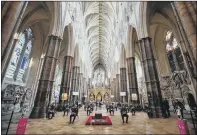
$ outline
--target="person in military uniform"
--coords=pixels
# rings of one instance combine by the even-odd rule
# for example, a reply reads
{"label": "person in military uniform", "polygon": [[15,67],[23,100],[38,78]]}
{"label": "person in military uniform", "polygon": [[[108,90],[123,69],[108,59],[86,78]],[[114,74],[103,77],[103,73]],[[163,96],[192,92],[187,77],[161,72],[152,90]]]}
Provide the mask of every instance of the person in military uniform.
{"label": "person in military uniform", "polygon": [[122,107],[120,111],[121,113],[123,124],[124,122],[124,117],[126,117],[126,123],[128,123],[128,119],[129,117],[127,113],[127,109],[124,104],[123,106],[122,104]]}

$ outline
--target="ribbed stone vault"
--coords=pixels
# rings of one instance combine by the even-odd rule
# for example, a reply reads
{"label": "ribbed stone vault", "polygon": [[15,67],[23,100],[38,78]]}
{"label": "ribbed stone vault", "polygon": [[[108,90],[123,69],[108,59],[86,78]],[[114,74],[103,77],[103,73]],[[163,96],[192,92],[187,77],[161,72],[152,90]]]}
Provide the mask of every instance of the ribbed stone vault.
{"label": "ribbed stone vault", "polygon": [[111,2],[84,2],[84,16],[86,29],[86,33],[90,50],[91,59],[94,67],[98,65],[98,64],[102,64],[106,69],[110,66],[108,64],[109,62],[109,53],[110,45],[112,40],[112,36],[114,33],[114,26],[116,15],[115,7],[115,3]]}

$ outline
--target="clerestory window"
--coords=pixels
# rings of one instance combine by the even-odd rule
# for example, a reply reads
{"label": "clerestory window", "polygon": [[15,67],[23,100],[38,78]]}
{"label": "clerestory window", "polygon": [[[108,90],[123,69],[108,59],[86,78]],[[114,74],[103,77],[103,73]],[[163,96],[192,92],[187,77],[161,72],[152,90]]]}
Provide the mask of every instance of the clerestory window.
{"label": "clerestory window", "polygon": [[169,64],[170,66],[171,72],[182,70],[184,69],[184,63],[180,48],[178,43],[176,39],[171,31],[168,31],[166,35],[166,40],[165,38],[166,44],[166,49],[168,57]]}
{"label": "clerestory window", "polygon": [[33,33],[31,29],[29,28],[20,33],[20,34],[16,43],[14,50],[12,54],[12,56],[10,60],[10,65],[9,63],[8,69],[6,73],[6,78],[13,79],[11,80],[25,82],[27,74],[28,74],[28,69],[31,57],[32,48],[33,42]]}

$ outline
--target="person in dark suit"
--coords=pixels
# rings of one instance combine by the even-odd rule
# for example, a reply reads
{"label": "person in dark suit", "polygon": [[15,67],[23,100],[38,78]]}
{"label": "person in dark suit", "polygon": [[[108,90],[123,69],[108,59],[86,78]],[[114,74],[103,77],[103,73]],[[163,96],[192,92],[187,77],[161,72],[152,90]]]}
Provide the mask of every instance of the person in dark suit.
{"label": "person in dark suit", "polygon": [[135,115],[136,110],[135,106],[132,106],[131,109],[132,115]]}
{"label": "person in dark suit", "polygon": [[67,113],[67,117],[70,109],[68,104],[65,104],[63,107],[64,114],[63,115],[64,117],[66,112]]}
{"label": "person in dark suit", "polygon": [[47,116],[48,114],[47,118],[49,119],[52,119],[55,115],[55,105],[53,104],[52,103],[48,109],[48,113]]}
{"label": "person in dark suit", "polygon": [[114,116],[114,108],[113,104],[109,106],[109,111],[111,116],[112,114],[112,112]]}
{"label": "person in dark suit", "polygon": [[[76,116],[78,116],[78,108],[79,107],[75,106],[72,108],[71,109],[70,121],[70,125],[72,123],[73,124],[75,120]],[[73,116],[73,121],[72,119]]]}
{"label": "person in dark suit", "polygon": [[169,108],[170,108],[168,100],[165,98],[163,103],[164,105],[167,116],[168,117],[172,116],[170,114]]}
{"label": "person in dark suit", "polygon": [[129,117],[127,113],[127,108],[123,105],[120,111],[121,113],[121,115],[123,123],[124,123],[124,117],[126,117],[126,123],[128,123],[128,119]]}
{"label": "person in dark suit", "polygon": [[87,116],[89,116],[91,112],[91,106],[89,104],[87,107]]}

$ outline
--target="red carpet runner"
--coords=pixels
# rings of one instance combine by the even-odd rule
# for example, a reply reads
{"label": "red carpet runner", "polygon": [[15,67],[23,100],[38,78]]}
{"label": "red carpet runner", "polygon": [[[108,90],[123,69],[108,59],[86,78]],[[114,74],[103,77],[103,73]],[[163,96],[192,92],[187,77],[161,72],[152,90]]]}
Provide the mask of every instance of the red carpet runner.
{"label": "red carpet runner", "polygon": [[112,125],[111,118],[110,120],[109,116],[102,116],[102,119],[100,120],[96,120],[95,121],[94,116],[89,116],[88,120],[86,121],[85,125]]}

